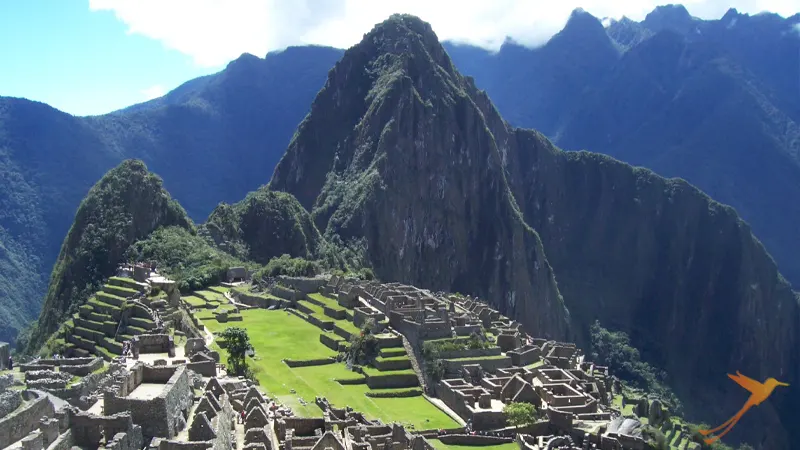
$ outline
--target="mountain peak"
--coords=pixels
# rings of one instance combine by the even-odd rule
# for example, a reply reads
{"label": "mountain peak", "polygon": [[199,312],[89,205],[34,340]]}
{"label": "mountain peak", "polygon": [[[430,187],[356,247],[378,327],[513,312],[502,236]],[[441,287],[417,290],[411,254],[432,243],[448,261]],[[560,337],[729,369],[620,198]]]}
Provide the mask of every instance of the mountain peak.
{"label": "mountain peak", "polygon": [[585,46],[586,43],[596,43],[610,44],[604,25],[599,19],[581,8],[576,8],[571,14],[564,28],[551,39],[551,42],[567,41],[559,45],[577,45]]}
{"label": "mountain peak", "polygon": [[641,24],[655,32],[668,29],[685,34],[690,31],[695,27],[695,20],[684,6],[680,4],[670,4],[657,7],[647,15]]}
{"label": "mountain peak", "polygon": [[600,20],[582,8],[578,7],[572,11],[566,25],[565,24],[564,30],[577,29],[585,30],[589,29],[598,30],[598,29],[602,31],[604,28]]}

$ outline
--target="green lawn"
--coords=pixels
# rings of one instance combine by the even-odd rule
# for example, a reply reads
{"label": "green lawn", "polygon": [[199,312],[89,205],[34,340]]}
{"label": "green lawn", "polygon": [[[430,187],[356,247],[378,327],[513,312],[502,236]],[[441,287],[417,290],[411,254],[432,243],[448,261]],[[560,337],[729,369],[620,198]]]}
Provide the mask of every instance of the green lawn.
{"label": "green lawn", "polygon": [[347,309],[338,304],[337,300],[331,298],[323,295],[319,293],[309,293],[308,297],[320,302],[326,306],[335,310],[343,310]]}
{"label": "green lawn", "polygon": [[194,296],[185,296],[181,299],[190,305],[194,307],[203,307],[206,305],[206,301],[204,299]]}
{"label": "green lawn", "polygon": [[227,300],[222,293],[217,292],[210,290],[201,290],[195,292],[209,301],[227,302]]}
{"label": "green lawn", "polygon": [[484,446],[474,446],[452,445],[445,444],[437,439],[428,439],[428,441],[436,450],[516,450],[519,446],[514,442],[504,444]]}
{"label": "green lawn", "polygon": [[543,360],[539,360],[531,364],[526,366],[526,368],[531,369],[539,367],[544,365],[545,364]]}
{"label": "green lawn", "polygon": [[[342,385],[333,380],[337,378],[352,378],[358,375],[348,370],[342,363],[319,366],[289,368],[280,360],[287,358],[297,360],[326,358],[337,354],[318,341],[320,329],[287,312],[276,310],[253,309],[242,312],[243,322],[221,323],[207,319],[202,322],[213,332],[221,331],[230,325],[246,328],[256,352],[256,357],[251,364],[262,389],[292,408],[299,416],[320,416],[320,411],[313,402],[316,395],[325,396],[333,404],[340,407],[349,406],[371,418],[379,418],[386,422],[394,421],[413,426],[418,429],[452,428],[458,424],[421,396],[404,398],[371,398],[364,395],[370,389],[365,385]],[[299,402],[300,397],[308,403],[305,407]]]}

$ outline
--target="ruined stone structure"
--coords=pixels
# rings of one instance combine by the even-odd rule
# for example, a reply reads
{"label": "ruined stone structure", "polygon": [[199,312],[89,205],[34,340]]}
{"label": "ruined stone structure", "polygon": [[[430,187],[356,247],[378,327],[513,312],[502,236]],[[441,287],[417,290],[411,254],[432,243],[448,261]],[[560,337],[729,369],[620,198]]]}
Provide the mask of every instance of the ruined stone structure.
{"label": "ruined stone structure", "polygon": [[[403,335],[414,348],[416,356],[422,355],[420,349],[428,343],[445,350],[436,350],[435,356],[443,365],[444,377],[434,385],[432,391],[474,430],[498,430],[508,426],[502,409],[510,402],[527,402],[536,406],[541,416],[534,428],[537,434],[518,442],[520,447],[539,448],[569,448],[573,445],[600,445],[601,435],[608,442],[616,442],[624,448],[638,448],[638,441],[623,433],[616,435],[602,432],[620,412],[610,406],[613,383],[607,368],[586,361],[582,351],[573,344],[528,336],[520,324],[507,318],[484,303],[469,297],[436,293],[398,283],[365,282],[333,276],[320,290],[322,294],[335,298],[342,307],[353,308],[353,322],[358,327],[373,319],[378,331],[396,331]],[[490,343],[475,345],[457,344],[463,339],[483,339],[486,332],[493,337]],[[655,417],[663,417],[664,413],[658,407],[653,409]],[[415,370],[420,371],[419,363],[412,357]]]}
{"label": "ruined stone structure", "polygon": [[142,434],[146,440],[156,437],[172,438],[185,427],[188,411],[193,401],[193,397],[188,370],[185,366],[149,366],[138,362],[129,372],[116,392],[106,391],[103,396],[104,412],[111,415],[121,412],[129,412],[136,424],[142,426]]}

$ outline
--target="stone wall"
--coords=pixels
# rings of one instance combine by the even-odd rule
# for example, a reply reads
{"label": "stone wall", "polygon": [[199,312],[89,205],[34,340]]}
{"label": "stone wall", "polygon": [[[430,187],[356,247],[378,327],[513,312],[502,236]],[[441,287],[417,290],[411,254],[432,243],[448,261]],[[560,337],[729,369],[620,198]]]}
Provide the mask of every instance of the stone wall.
{"label": "stone wall", "polygon": [[14,375],[11,373],[7,373],[0,375],[0,392],[2,392],[6,390],[10,386],[14,385],[15,381]]}
{"label": "stone wall", "polygon": [[240,292],[235,289],[232,293],[233,297],[240,303],[250,306],[266,309],[274,306],[279,309],[285,308],[290,302],[282,299],[278,299]]}
{"label": "stone wall", "polygon": [[418,380],[415,373],[409,373],[407,374],[397,374],[373,376],[366,375],[366,383],[370,389],[397,388],[413,387],[418,385]]}
{"label": "stone wall", "polygon": [[337,361],[334,357],[329,357],[327,358],[316,359],[308,360],[298,360],[284,359],[283,361],[287,366],[292,368],[297,367],[303,367],[324,365],[333,364]]}
{"label": "stone wall", "polygon": [[191,362],[186,364],[187,368],[207,377],[212,377],[217,375],[216,366],[216,361],[201,361],[199,362]]}
{"label": "stone wall", "polygon": [[60,434],[56,439],[51,445],[47,447],[47,450],[70,450],[74,446],[74,442],[71,430],[67,429],[64,433]]}
{"label": "stone wall", "polygon": [[484,349],[470,349],[446,351],[440,351],[438,357],[441,359],[470,358],[488,356],[496,356],[501,354],[501,349],[498,347],[492,347]]}
{"label": "stone wall", "polygon": [[493,372],[500,368],[506,368],[511,367],[511,358],[507,357],[497,359],[469,360],[444,360],[447,373],[456,373],[465,365],[479,364],[483,369],[484,371]]}
{"label": "stone wall", "polygon": [[15,411],[22,403],[22,397],[20,391],[11,390],[7,390],[7,391],[0,393],[0,419],[5,418],[9,414]]}
{"label": "stone wall", "polygon": [[174,345],[173,336],[166,334],[142,334],[134,337],[133,342],[133,346],[138,348],[139,353],[169,353],[171,350],[174,351]]}
{"label": "stone wall", "polygon": [[489,436],[465,434],[447,434],[439,437],[439,440],[444,443],[450,445],[475,446],[483,446],[496,445],[513,442],[513,438],[504,436]]}
{"label": "stone wall", "polygon": [[143,400],[121,397],[109,392],[104,393],[104,406],[106,414],[113,414],[125,411],[130,411],[134,422],[141,425],[144,438],[147,442],[154,437],[172,438],[178,433],[184,424],[184,418],[193,401],[193,395],[186,366],[167,366],[153,367],[142,365],[142,382],[151,383],[159,383],[167,374],[172,373],[160,394],[153,399]]}
{"label": "stone wall", "polygon": [[97,448],[102,440],[106,440],[106,448],[113,448],[119,450],[137,450],[142,448],[144,444],[141,427],[134,424],[131,414],[124,412],[106,416],[101,416],[73,409],[69,416],[69,424],[74,445],[85,448]]}
{"label": "stone wall", "polygon": [[10,345],[6,342],[0,342],[0,370],[8,369],[8,361],[10,354]]}
{"label": "stone wall", "polygon": [[32,391],[24,391],[22,395],[28,401],[13,412],[9,414],[0,421],[0,446],[7,446],[23,438],[40,427],[40,418],[47,416],[52,418],[54,414],[54,408],[52,404],[46,396],[38,394]]}
{"label": "stone wall", "polygon": [[299,300],[302,300],[306,298],[306,294],[302,292],[276,284],[277,285],[272,286],[270,290],[271,294],[275,296],[286,300],[292,302]]}
{"label": "stone wall", "polygon": [[281,284],[306,294],[311,293],[315,293],[319,291],[321,287],[325,285],[328,281],[326,278],[319,277],[315,278],[295,277],[279,276],[278,280]]}

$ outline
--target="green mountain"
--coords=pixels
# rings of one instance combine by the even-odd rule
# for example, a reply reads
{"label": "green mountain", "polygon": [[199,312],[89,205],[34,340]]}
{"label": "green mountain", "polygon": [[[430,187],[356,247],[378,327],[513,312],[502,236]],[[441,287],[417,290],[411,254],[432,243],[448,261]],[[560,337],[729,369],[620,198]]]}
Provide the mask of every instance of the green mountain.
{"label": "green mountain", "polygon": [[37,349],[59,325],[67,315],[77,312],[77,308],[93,293],[98,290],[104,279],[114,275],[119,264],[126,261],[126,253],[131,245],[163,226],[178,226],[193,230],[193,225],[183,209],[163,188],[161,179],[148,171],[143,162],[136,160],[126,160],[103,176],[91,189],[78,208],[74,222],[65,239],[51,276],[50,283],[41,314],[25,345],[32,350]]}
{"label": "green mountain", "polygon": [[52,268],[79,204],[90,188],[105,172],[127,158],[139,158],[164,178],[165,187],[183,204],[191,217],[198,221],[204,219],[220,201],[235,202],[267,180],[318,90],[324,83],[326,74],[343,51],[321,47],[302,47],[269,54],[263,59],[247,54],[232,62],[222,72],[190,81],[161,98],[101,116],[73,117],[41,103],[16,98],[0,97],[0,340],[13,342],[17,333],[37,316],[47,287],[47,274]]}
{"label": "green mountain", "polygon": [[[515,128],[502,119],[485,93],[458,73],[428,24],[409,16],[394,16],[371,31],[336,64],[273,174],[270,189],[291,192],[308,211],[326,238],[365,239],[368,261],[381,279],[480,295],[535,334],[559,338],[573,336],[586,345],[589,326],[597,320],[608,328],[628,333],[645,360],[666,372],[691,421],[723,422],[744,400],[731,396],[726,372],[740,371],[758,379],[773,377],[793,383],[800,381],[798,296],[779,273],[773,260],[732,208],[719,204],[683,180],[667,179],[599,154],[561,151],[539,132]],[[768,448],[786,448],[797,410],[798,394],[788,393],[765,403],[734,432]]]}
{"label": "green mountain", "polygon": [[203,227],[215,245],[241,257],[266,265],[270,259],[286,254],[306,259],[313,259],[317,256],[322,238],[307,212],[294,197],[282,192],[273,192],[264,187],[249,194],[241,201],[232,205],[220,204],[211,214]]}

